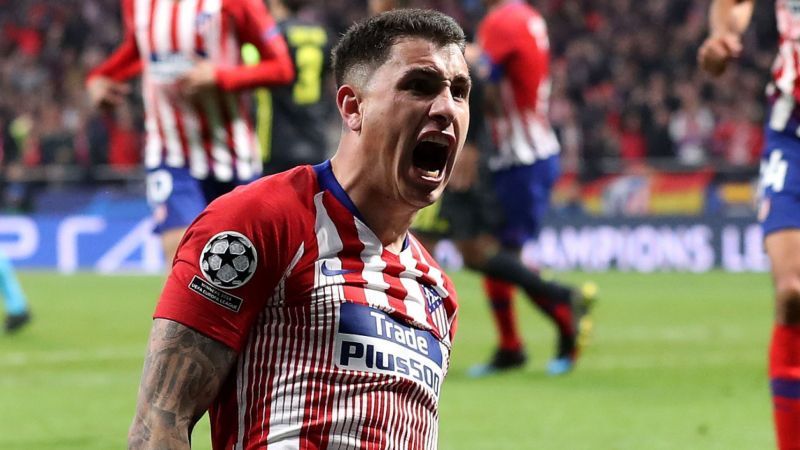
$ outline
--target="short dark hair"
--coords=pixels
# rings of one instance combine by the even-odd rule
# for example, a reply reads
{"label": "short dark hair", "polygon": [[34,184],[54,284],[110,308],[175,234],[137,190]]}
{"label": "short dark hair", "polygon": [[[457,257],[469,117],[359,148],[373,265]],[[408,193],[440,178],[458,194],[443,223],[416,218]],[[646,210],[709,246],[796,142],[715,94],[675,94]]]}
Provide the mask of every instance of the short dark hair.
{"label": "short dark hair", "polygon": [[337,86],[342,86],[354,70],[360,70],[369,74],[388,60],[392,46],[401,38],[410,37],[424,38],[440,46],[455,44],[464,52],[465,38],[462,28],[450,17],[438,11],[418,9],[400,9],[385,12],[354,24],[345,33],[332,51],[332,64]]}

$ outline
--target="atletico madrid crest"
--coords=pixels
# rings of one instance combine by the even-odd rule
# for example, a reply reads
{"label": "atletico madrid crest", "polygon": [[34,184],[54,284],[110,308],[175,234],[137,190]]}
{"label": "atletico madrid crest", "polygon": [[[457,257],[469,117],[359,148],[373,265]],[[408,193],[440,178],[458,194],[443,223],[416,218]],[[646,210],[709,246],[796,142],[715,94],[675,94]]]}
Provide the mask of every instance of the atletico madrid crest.
{"label": "atletico madrid crest", "polygon": [[255,272],[257,264],[257,253],[251,241],[240,233],[232,231],[224,231],[213,236],[204,247],[199,262],[204,277],[215,286],[224,289],[234,289],[246,284],[252,277]]}

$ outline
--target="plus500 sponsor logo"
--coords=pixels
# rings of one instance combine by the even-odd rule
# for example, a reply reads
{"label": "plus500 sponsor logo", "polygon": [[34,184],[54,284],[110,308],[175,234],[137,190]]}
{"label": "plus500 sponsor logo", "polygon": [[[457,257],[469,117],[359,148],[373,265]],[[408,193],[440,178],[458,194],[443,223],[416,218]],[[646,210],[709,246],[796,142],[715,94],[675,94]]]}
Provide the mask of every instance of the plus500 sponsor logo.
{"label": "plus500 sponsor logo", "polygon": [[429,332],[417,329],[401,323],[384,313],[364,305],[345,303],[340,306],[340,320],[335,345],[335,363],[338,368],[399,376],[417,382],[438,396],[444,375],[442,347],[438,340]]}

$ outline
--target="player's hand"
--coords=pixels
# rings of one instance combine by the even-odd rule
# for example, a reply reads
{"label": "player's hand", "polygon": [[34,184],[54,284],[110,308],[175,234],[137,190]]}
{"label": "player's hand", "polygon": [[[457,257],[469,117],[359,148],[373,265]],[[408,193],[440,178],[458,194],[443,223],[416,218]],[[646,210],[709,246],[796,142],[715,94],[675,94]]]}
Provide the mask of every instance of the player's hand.
{"label": "player's hand", "polygon": [[698,51],[698,62],[702,69],[706,71],[713,76],[718,76],[722,74],[727,67],[729,61],[740,56],[742,49],[740,37],[734,33],[726,33],[709,36],[703,43]]}
{"label": "player's hand", "polygon": [[198,60],[192,69],[176,80],[182,95],[188,99],[192,99],[209,90],[216,87],[216,83],[215,66],[210,62],[206,60]]}
{"label": "player's hand", "polygon": [[110,78],[102,76],[97,76],[90,79],[87,85],[87,89],[90,100],[94,107],[108,108],[117,106],[123,102],[132,89],[128,84],[115,81]]}
{"label": "player's hand", "polygon": [[478,176],[479,161],[480,157],[479,151],[475,145],[471,143],[465,143],[463,148],[454,165],[453,172],[449,180],[448,189],[454,192],[463,192],[469,190],[477,180]]}

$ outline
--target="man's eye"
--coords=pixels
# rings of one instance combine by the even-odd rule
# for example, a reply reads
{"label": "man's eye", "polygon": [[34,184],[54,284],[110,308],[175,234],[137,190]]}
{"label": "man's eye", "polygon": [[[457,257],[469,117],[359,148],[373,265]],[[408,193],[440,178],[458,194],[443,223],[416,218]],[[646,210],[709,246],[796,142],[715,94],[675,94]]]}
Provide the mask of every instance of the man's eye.
{"label": "man's eye", "polygon": [[432,84],[423,80],[412,80],[407,84],[407,88],[410,90],[420,94],[427,95],[432,93],[434,89],[433,90]]}
{"label": "man's eye", "polygon": [[463,99],[467,99],[469,94],[469,88],[465,86],[455,86],[451,89],[451,93],[454,98]]}

